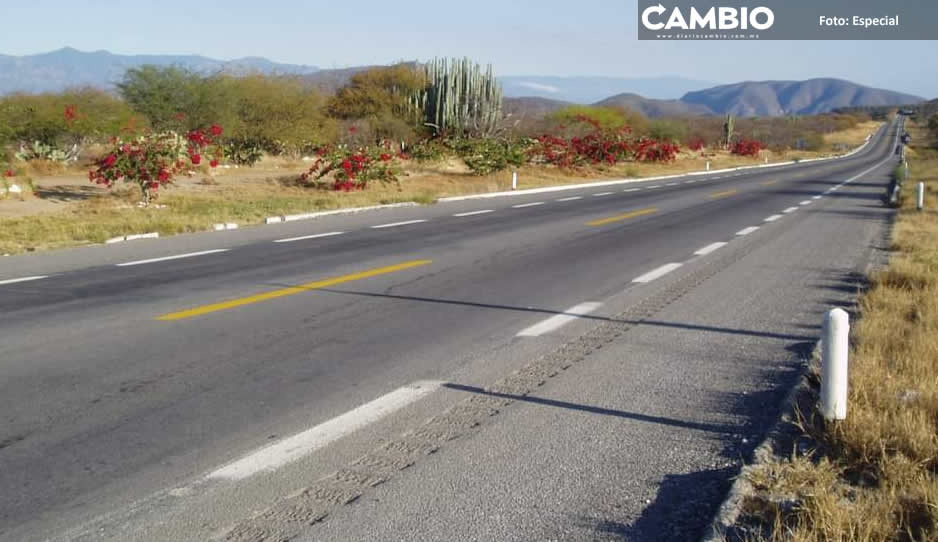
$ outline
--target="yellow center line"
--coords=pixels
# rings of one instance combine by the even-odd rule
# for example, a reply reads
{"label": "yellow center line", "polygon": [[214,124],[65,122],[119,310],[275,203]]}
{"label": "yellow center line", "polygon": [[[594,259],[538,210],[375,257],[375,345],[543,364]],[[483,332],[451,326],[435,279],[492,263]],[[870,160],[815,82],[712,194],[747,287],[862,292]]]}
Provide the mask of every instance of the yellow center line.
{"label": "yellow center line", "polygon": [[738,194],[738,190],[734,189],[721,192],[717,192],[710,195],[710,198],[716,199],[728,197]]}
{"label": "yellow center line", "polygon": [[656,208],[646,208],[648,209],[637,210],[624,214],[593,221],[587,223],[588,226],[601,226],[612,223],[626,220],[655,213],[659,210]]}
{"label": "yellow center line", "polygon": [[772,181],[766,181],[759,183],[763,186],[770,186],[775,184],[779,181],[775,180],[770,180]]}
{"label": "yellow center line", "polygon": [[185,319],[251,304],[328,287],[348,282],[365,279],[430,264],[432,260],[417,260],[380,268],[318,281],[223,302],[194,308],[161,316],[155,319],[163,321],[172,321]]}

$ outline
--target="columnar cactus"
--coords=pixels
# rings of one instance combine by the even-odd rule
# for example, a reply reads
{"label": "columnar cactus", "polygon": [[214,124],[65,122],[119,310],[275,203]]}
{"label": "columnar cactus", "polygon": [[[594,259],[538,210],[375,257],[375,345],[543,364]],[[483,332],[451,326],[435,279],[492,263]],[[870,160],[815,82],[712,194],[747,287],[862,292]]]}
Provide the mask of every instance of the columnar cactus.
{"label": "columnar cactus", "polygon": [[452,133],[458,135],[490,135],[494,133],[502,116],[503,91],[496,79],[490,64],[483,73],[481,66],[465,58],[461,60],[434,59],[425,65],[428,83],[427,87],[415,97],[416,105],[425,111],[425,124],[432,127],[439,133]]}
{"label": "columnar cactus", "polygon": [[727,149],[731,145],[734,134],[735,128],[735,116],[728,114],[725,118],[723,129],[724,133],[724,145]]}

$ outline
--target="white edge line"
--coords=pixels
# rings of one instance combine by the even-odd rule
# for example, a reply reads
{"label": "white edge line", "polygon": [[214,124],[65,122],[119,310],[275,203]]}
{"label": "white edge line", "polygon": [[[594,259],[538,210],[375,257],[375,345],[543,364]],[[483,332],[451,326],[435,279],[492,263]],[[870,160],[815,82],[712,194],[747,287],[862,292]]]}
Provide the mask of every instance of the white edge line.
{"label": "white edge line", "polygon": [[531,203],[513,205],[512,208],[522,208],[536,206],[542,205],[546,202],[533,202]]}
{"label": "white edge line", "polygon": [[408,207],[415,207],[419,205],[417,202],[402,202],[398,203],[360,207],[355,207],[325,211],[270,217],[265,219],[265,224],[271,224],[313,219],[328,216],[346,214],[352,214],[367,211]]}
{"label": "white edge line", "polygon": [[536,337],[556,330],[579,317],[591,313],[603,305],[597,302],[586,302],[577,305],[566,310],[563,314],[559,314],[546,319],[519,332],[516,336],[521,337]]}
{"label": "white edge line", "polygon": [[458,217],[465,217],[477,215],[491,213],[495,211],[491,209],[481,210],[468,212],[458,213],[451,216]]}
{"label": "white edge line", "polygon": [[270,471],[297,460],[410,404],[438,389],[443,383],[438,381],[420,381],[400,388],[314,427],[261,449],[210,473],[207,479],[242,480],[262,471]]}
{"label": "white edge line", "polygon": [[281,239],[273,241],[275,243],[287,243],[292,242],[312,239],[329,237],[341,235],[346,232],[329,232],[327,233],[323,233],[296,237]]}
{"label": "white edge line", "polygon": [[716,242],[699,249],[694,254],[698,256],[703,256],[711,253],[729,244],[725,242]]}
{"label": "white edge line", "polygon": [[774,222],[784,217],[781,215],[773,215],[764,219],[764,222]]}
{"label": "white edge line", "polygon": [[147,259],[115,264],[118,267],[124,267],[142,265],[146,264],[194,257],[218,253],[228,252],[231,249],[214,249],[216,250],[211,250],[189,253],[163,257]]}
{"label": "white edge line", "polygon": [[423,219],[418,219],[420,220],[415,220],[399,222],[379,225],[371,226],[372,229],[379,229],[395,227],[427,222],[427,220]]}
{"label": "white edge line", "polygon": [[758,230],[760,228],[756,226],[752,226],[754,227],[749,227],[742,230],[741,230],[734,235],[738,236],[743,236],[748,235]]}
{"label": "white edge line", "polygon": [[0,280],[0,285],[3,285],[19,283],[33,281],[43,279],[49,277],[46,275],[41,276],[34,276],[24,277],[13,279]]}
{"label": "white edge line", "polygon": [[678,263],[670,263],[662,266],[640,276],[632,280],[633,283],[648,283],[669,273],[681,267],[684,264]]}

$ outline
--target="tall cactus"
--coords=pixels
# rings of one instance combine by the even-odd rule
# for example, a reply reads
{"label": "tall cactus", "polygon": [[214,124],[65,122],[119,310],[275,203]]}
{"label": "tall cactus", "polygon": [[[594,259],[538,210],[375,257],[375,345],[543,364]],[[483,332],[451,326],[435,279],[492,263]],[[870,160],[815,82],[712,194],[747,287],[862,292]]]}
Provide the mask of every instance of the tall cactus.
{"label": "tall cactus", "polygon": [[425,112],[425,124],[432,127],[439,133],[452,133],[458,135],[491,135],[495,132],[502,117],[503,90],[495,77],[491,64],[483,71],[480,65],[465,58],[461,60],[434,59],[424,66],[428,82],[427,87],[415,96],[415,103]]}
{"label": "tall cactus", "polygon": [[725,116],[725,121],[723,127],[724,136],[723,140],[725,148],[728,148],[731,144],[735,129],[735,116],[730,114]]}

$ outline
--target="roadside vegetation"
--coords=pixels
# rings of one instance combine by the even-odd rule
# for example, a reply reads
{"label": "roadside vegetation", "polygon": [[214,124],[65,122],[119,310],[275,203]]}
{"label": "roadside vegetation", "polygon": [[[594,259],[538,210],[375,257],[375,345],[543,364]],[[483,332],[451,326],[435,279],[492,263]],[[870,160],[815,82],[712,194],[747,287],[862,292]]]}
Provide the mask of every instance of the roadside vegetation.
{"label": "roadside vegetation", "polygon": [[762,119],[704,118],[648,119],[630,110],[576,105],[542,116],[503,115],[503,96],[492,71],[467,60],[436,60],[421,65],[406,63],[360,71],[335,93],[328,96],[298,77],[204,75],[176,67],[145,66],[128,70],[116,93],[81,88],[59,94],[0,96],[0,254],[103,241],[116,235],[152,231],[168,234],[206,229],[219,222],[257,223],[267,216],[397,201],[433,202],[438,197],[508,189],[511,171],[519,171],[521,188],[605,178],[640,177],[728,167],[833,154],[861,144],[877,124],[864,113]]}
{"label": "roadside vegetation", "polygon": [[[907,153],[911,174],[903,189],[903,196],[894,230],[890,265],[871,276],[871,288],[859,299],[859,316],[852,339],[848,420],[826,425],[809,401],[797,422],[803,434],[799,445],[785,457],[763,464],[745,474],[756,491],[745,503],[742,524],[756,527],[752,540],[807,542],[822,541],[922,541],[938,539],[938,242],[938,114],[907,125],[913,139]],[[925,212],[917,212],[913,182],[926,182]]]}

